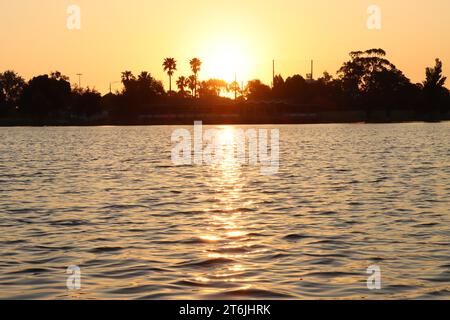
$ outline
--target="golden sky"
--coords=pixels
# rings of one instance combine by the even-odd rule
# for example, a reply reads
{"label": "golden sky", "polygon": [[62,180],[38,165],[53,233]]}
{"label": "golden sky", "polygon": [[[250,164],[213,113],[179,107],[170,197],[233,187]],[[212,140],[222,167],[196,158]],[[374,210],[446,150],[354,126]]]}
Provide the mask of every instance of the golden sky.
{"label": "golden sky", "polygon": [[[164,56],[178,59],[179,69],[174,76],[189,75],[189,59],[197,55],[204,63],[200,78],[218,77],[231,81],[236,71],[238,82],[259,78],[270,85],[272,70],[272,59],[276,59],[276,72],[286,76],[298,73],[304,76],[309,70],[310,60],[315,59],[316,76],[326,70],[333,74],[348,57],[348,51],[380,47],[386,50],[391,61],[416,83],[423,80],[425,67],[433,64],[436,57],[443,59],[445,75],[450,76],[450,0],[315,0],[229,0],[225,1],[211,0],[164,0],[0,0],[0,70],[13,69],[27,79],[32,76],[58,70],[69,76],[73,82],[78,81],[76,73],[83,73],[82,85],[94,87],[103,93],[107,93],[110,82],[120,80],[120,73],[126,69],[137,73],[145,69],[169,85],[161,66]],[[378,5],[382,11],[382,30],[369,30],[366,25],[368,17],[367,8],[372,4]],[[81,8],[81,30],[70,30],[66,27],[67,7],[73,3]],[[114,84],[113,89],[120,89],[120,84]]]}

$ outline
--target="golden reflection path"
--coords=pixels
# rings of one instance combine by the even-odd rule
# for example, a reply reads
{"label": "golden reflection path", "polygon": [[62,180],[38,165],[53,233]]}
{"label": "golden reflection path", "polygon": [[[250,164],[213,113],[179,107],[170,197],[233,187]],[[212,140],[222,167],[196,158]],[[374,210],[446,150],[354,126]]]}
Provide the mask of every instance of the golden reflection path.
{"label": "golden reflection path", "polygon": [[[244,264],[239,262],[251,253],[244,249],[249,245],[247,236],[248,234],[244,226],[246,217],[240,209],[243,205],[242,200],[242,190],[244,186],[244,182],[242,179],[242,167],[235,155],[235,149],[237,136],[235,127],[230,126],[220,126],[218,134],[216,138],[222,147],[223,153],[223,161],[210,167],[212,179],[210,181],[211,187],[215,190],[217,203],[210,208],[205,210],[208,214],[209,223],[205,233],[201,235],[201,239],[212,243],[214,247],[205,252],[209,259],[226,259],[230,261],[225,267],[212,268],[206,277],[200,277],[195,280],[204,282],[215,281],[232,282],[239,285],[239,289],[246,289],[250,288],[249,279],[245,279],[242,275],[247,270]],[[216,293],[218,289],[205,288],[202,293]]]}

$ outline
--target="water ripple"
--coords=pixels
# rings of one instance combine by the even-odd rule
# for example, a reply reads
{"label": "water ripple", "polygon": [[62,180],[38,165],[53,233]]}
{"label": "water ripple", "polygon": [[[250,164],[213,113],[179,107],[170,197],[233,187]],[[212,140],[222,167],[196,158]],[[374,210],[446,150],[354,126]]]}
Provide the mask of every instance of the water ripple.
{"label": "water ripple", "polygon": [[[450,299],[450,271],[448,247],[450,240],[450,168],[448,164],[450,145],[450,123],[387,125],[326,125],[280,126],[280,166],[278,175],[267,177],[260,174],[259,168],[230,162],[208,167],[186,165],[174,166],[170,160],[172,127],[0,128],[0,298],[16,299],[91,299],[128,298],[133,299],[214,299],[371,298],[407,298]],[[82,276],[82,288],[74,295],[66,289],[67,266],[79,265]],[[371,291],[366,288],[367,268],[372,265],[381,267],[383,288],[379,291]]]}

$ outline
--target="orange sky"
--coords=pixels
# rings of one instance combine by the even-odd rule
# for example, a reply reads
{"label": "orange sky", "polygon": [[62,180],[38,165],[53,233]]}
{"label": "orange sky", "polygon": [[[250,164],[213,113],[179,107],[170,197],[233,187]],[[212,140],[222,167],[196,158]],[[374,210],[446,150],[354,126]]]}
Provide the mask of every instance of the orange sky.
{"label": "orange sky", "polygon": [[[200,78],[220,77],[231,81],[236,71],[239,82],[259,78],[270,85],[273,59],[277,61],[276,71],[285,77],[297,73],[304,75],[309,71],[310,59],[315,58],[316,75],[326,70],[333,74],[347,58],[349,51],[378,47],[386,49],[391,61],[415,82],[423,80],[425,67],[433,64],[436,57],[443,59],[445,73],[450,77],[450,0],[377,0],[373,1],[357,0],[277,0],[228,0],[223,2],[202,0],[178,1],[128,0],[0,0],[0,71],[12,68],[28,80],[31,76],[58,70],[69,76],[73,82],[78,81],[76,73],[83,73],[82,86],[89,85],[106,94],[110,82],[119,80],[121,71],[130,70],[136,73],[142,70],[150,71],[156,78],[163,80],[167,88],[168,80],[161,68],[163,58],[170,56],[178,60],[179,70],[174,76],[189,75],[188,59],[197,56],[204,62]],[[368,15],[366,11],[370,4],[378,4],[382,10],[382,30],[369,30],[366,25]],[[81,7],[81,30],[67,30],[67,8],[71,3]],[[120,89],[120,84],[114,84],[113,89]]]}

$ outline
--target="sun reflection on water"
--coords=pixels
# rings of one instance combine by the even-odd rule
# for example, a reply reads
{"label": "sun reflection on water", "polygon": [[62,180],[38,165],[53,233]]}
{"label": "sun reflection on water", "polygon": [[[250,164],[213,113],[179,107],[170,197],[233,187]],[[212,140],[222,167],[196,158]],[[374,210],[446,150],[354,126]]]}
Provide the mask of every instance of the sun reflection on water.
{"label": "sun reflection on water", "polygon": [[[205,253],[208,259],[227,259],[226,265],[220,265],[216,266],[203,276],[211,281],[218,281],[232,283],[240,289],[244,286],[248,288],[248,279],[242,276],[247,269],[245,266],[245,259],[249,254],[248,232],[245,228],[246,217],[241,210],[243,205],[242,200],[242,191],[245,184],[242,178],[243,173],[241,166],[236,159],[234,150],[236,145],[236,131],[234,127],[230,126],[219,126],[218,142],[223,148],[223,160],[218,165],[210,167],[211,175],[210,185],[215,190],[217,202],[210,208],[206,210],[209,219],[206,233],[201,236],[202,239],[208,240],[211,246]],[[211,289],[206,289],[209,293]]]}

